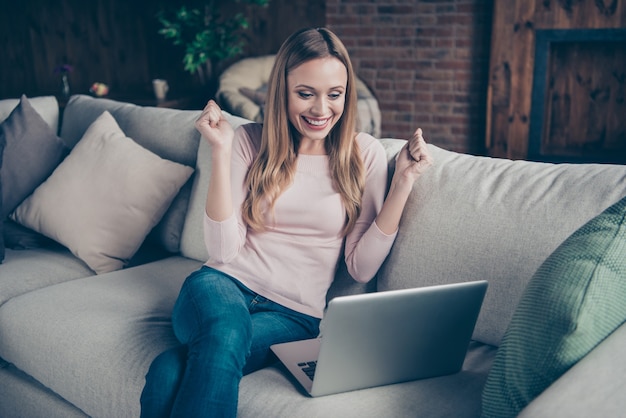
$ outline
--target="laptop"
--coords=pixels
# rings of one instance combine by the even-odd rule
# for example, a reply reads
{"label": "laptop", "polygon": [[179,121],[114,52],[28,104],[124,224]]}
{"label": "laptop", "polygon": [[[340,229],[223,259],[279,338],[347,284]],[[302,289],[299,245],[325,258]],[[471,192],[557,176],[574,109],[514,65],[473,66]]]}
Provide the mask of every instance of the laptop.
{"label": "laptop", "polygon": [[426,378],[457,373],[461,369],[487,287],[487,281],[476,281],[338,297],[330,301],[320,327],[321,333],[317,338],[272,345],[271,349],[308,394],[314,397]]}

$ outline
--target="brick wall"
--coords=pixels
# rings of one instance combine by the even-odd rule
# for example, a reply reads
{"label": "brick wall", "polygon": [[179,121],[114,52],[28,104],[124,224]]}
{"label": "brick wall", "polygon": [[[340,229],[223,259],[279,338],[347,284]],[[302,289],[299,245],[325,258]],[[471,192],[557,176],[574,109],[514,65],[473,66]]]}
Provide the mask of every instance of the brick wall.
{"label": "brick wall", "polygon": [[491,27],[492,0],[390,0],[383,3],[372,0],[326,0],[326,25],[341,38],[350,52],[356,72],[373,90],[379,101],[382,114],[382,137],[406,138],[418,127],[422,128],[427,141],[447,149],[478,154],[484,153],[485,114]]}

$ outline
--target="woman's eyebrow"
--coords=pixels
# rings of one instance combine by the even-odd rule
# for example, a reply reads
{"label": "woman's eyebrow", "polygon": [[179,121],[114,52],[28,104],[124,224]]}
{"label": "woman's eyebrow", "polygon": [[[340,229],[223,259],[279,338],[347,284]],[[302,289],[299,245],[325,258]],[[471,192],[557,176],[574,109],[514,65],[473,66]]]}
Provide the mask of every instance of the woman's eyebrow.
{"label": "woman's eyebrow", "polygon": [[[318,90],[313,87],[305,84],[299,84],[293,87],[296,88],[304,88],[312,90]],[[345,89],[346,87],[343,85],[337,85],[339,86],[335,86],[328,89],[329,90]]]}

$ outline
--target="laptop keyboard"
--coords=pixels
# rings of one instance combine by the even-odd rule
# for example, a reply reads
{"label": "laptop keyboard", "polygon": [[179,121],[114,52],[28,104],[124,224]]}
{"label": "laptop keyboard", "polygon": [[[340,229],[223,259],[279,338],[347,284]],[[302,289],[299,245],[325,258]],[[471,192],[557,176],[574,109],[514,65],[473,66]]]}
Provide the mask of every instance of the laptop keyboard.
{"label": "laptop keyboard", "polygon": [[306,362],[298,363],[298,365],[305,374],[312,380],[313,380],[315,372],[317,361],[308,361],[310,362]]}

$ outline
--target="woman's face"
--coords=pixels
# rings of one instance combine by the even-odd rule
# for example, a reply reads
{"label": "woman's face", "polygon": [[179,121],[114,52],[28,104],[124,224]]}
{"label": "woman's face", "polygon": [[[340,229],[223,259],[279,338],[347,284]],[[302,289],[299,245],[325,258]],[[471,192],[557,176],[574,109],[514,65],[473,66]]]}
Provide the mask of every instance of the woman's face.
{"label": "woman's face", "polygon": [[288,110],[289,120],[301,135],[300,153],[325,153],[324,140],[343,114],[347,84],[347,69],[340,60],[334,57],[327,57],[310,60],[300,65],[289,72],[287,76],[288,99]]}

